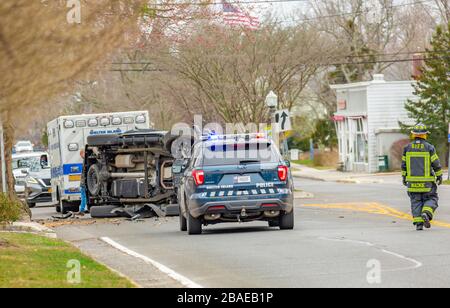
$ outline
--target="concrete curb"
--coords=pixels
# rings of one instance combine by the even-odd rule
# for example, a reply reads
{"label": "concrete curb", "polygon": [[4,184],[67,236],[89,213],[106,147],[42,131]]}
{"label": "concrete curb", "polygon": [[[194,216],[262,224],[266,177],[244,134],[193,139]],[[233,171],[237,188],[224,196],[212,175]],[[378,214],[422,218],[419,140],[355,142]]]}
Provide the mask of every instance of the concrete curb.
{"label": "concrete curb", "polygon": [[341,179],[335,181],[339,183],[354,184],[380,184],[384,183],[384,181],[380,179],[366,180],[368,179]]}
{"label": "concrete curb", "polygon": [[298,172],[294,172],[292,173],[293,177],[297,178],[301,178],[311,180],[326,182],[327,181],[326,179],[312,176],[300,174]]}
{"label": "concrete curb", "polygon": [[313,176],[300,174],[295,172],[293,172],[293,177],[324,182],[333,182],[349,184],[377,184],[383,183],[385,182],[381,179],[357,179],[353,178],[333,179],[327,179]]}
{"label": "concrete curb", "polygon": [[63,241],[66,243],[76,248],[85,255],[89,257],[94,260],[98,263],[105,267],[112,272],[121,277],[129,281],[136,288],[144,288],[141,285],[131,278],[123,273],[111,267],[105,263],[101,261],[90,253],[83,249],[78,245],[75,243],[68,241]]}
{"label": "concrete curb", "polygon": [[57,237],[55,231],[49,228],[39,224],[35,222],[13,222],[15,223],[0,226],[0,231],[15,232],[25,232],[37,234],[50,238],[52,238],[56,239]]}

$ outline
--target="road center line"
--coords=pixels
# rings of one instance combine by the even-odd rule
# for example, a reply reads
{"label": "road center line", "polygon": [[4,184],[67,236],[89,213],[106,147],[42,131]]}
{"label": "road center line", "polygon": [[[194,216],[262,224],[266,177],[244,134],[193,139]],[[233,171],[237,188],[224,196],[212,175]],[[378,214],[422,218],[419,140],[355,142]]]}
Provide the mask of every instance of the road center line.
{"label": "road center line", "polygon": [[107,237],[101,237],[100,240],[119,250],[128,255],[132,256],[141,260],[148,264],[149,264],[155,267],[160,271],[180,283],[186,287],[191,288],[203,288],[202,286],[194,282],[180,274],[162,264],[147,257],[125,247],[111,239]]}
{"label": "road center line", "polygon": [[339,239],[333,238],[319,237],[320,240],[339,242],[344,242],[362,245],[370,247],[372,247],[381,251],[381,252],[398,258],[409,262],[414,264],[415,265],[411,267],[389,270],[383,270],[383,272],[391,272],[417,269],[423,266],[423,263],[420,262],[416,260],[402,255],[398,253],[383,249],[378,248],[375,244],[369,242],[347,239]]}
{"label": "road center line", "polygon": [[[386,205],[378,203],[372,202],[362,202],[358,203],[345,203],[323,204],[302,204],[301,207],[306,207],[328,209],[339,209],[372,214],[394,217],[399,219],[413,221],[411,214],[406,213],[395,209]],[[433,221],[432,224],[437,227],[450,228],[450,223],[439,221]]]}

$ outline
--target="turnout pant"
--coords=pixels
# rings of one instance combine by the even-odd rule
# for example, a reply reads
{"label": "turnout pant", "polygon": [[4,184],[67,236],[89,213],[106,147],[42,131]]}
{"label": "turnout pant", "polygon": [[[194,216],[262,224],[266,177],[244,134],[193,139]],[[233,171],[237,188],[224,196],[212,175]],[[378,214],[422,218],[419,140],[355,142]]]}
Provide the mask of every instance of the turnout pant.
{"label": "turnout pant", "polygon": [[439,199],[437,191],[437,185],[433,184],[432,190],[427,193],[418,193],[408,192],[411,201],[412,213],[414,220],[414,224],[424,223],[422,216],[423,213],[427,213],[432,221],[433,218],[436,210],[437,210],[438,206]]}
{"label": "turnout pant", "polygon": [[79,209],[79,212],[85,212],[86,210],[87,205],[86,188],[83,186],[80,187],[81,195],[81,201]]}

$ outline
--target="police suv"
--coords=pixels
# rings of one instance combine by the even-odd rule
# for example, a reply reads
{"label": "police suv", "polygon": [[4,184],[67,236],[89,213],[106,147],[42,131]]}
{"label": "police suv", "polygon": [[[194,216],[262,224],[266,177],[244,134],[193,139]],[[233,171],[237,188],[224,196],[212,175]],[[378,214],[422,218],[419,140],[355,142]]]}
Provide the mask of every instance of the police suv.
{"label": "police suv", "polygon": [[276,145],[263,134],[246,134],[242,135],[211,135],[203,138],[193,146],[192,155],[188,162],[177,170],[174,166],[174,173],[183,173],[178,190],[178,197],[180,205],[180,229],[191,234],[201,234],[203,225],[232,222],[267,221],[270,227],[278,227],[282,229],[294,229],[293,183],[289,162],[284,161]]}

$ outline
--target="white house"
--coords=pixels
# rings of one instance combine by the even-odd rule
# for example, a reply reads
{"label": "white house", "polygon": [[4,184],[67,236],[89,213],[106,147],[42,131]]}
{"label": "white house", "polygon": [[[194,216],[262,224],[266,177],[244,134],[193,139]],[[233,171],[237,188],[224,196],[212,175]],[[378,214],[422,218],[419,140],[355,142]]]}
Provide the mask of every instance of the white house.
{"label": "white house", "polygon": [[407,140],[409,137],[400,132],[399,121],[413,125],[414,121],[410,120],[404,107],[407,100],[416,98],[413,87],[414,81],[384,81],[384,75],[375,75],[373,81],[332,86],[337,95],[337,104],[338,110],[335,114],[334,118],[338,135],[340,160],[343,165],[345,171],[362,172],[368,172],[373,173],[379,171],[379,156],[388,156],[391,168],[398,168],[401,159],[395,151],[393,145],[400,140]]}

